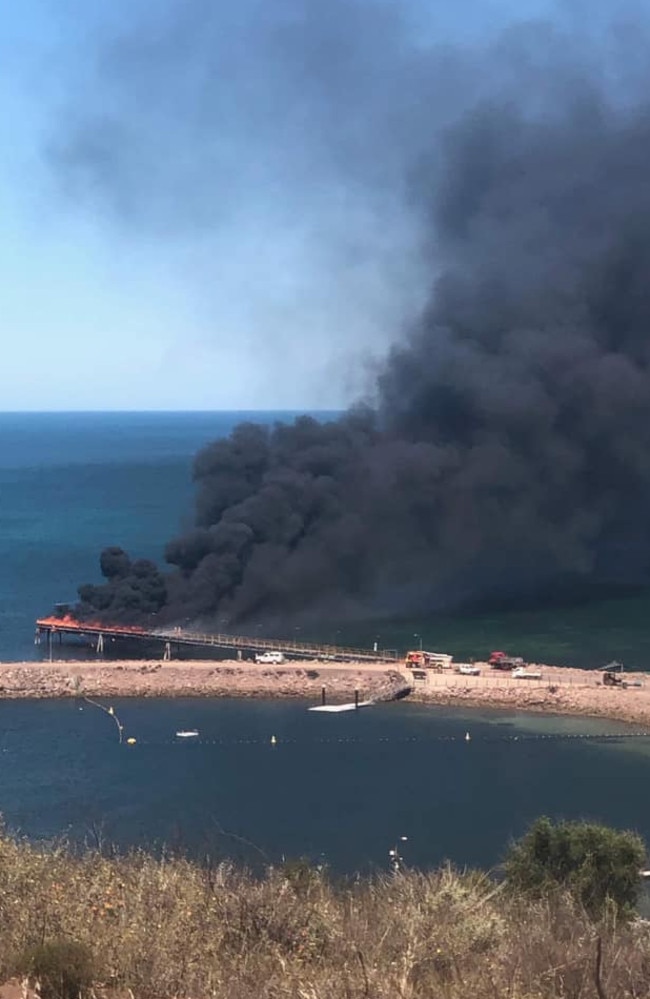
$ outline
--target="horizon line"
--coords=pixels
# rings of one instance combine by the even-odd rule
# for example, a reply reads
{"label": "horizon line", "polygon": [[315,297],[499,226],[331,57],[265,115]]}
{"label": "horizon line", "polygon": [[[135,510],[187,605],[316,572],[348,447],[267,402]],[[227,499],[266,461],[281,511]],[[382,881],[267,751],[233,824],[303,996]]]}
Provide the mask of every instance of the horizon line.
{"label": "horizon line", "polygon": [[46,415],[133,414],[180,414],[209,415],[223,413],[314,413],[341,413],[346,411],[346,407],[315,407],[279,408],[267,407],[265,408],[247,408],[237,409],[229,408],[207,409],[68,409],[14,409],[0,410],[0,416],[7,415]]}

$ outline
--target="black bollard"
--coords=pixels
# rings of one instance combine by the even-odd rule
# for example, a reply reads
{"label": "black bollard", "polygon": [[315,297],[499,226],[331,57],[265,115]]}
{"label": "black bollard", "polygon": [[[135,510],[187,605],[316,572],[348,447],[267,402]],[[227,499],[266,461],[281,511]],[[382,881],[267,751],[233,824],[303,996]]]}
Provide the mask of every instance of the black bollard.
{"label": "black bollard", "polygon": [[321,697],[321,704],[324,705],[326,704],[326,690],[325,685],[322,686]]}
{"label": "black bollard", "polygon": [[354,700],[355,708],[358,709],[359,707],[359,689],[355,687],[354,694]]}

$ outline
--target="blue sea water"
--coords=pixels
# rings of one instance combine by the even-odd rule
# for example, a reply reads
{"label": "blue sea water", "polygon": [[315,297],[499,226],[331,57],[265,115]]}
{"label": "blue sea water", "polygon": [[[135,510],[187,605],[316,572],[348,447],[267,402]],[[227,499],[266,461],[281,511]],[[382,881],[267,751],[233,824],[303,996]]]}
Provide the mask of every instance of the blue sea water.
{"label": "blue sea water", "polygon": [[[563,737],[627,730],[624,726],[583,719],[556,719],[446,710],[401,703],[345,715],[313,715],[302,702],[130,699],[113,705],[136,746],[119,745],[112,720],[95,708],[72,701],[0,702],[0,810],[10,827],[37,838],[67,833],[76,840],[98,834],[120,845],[167,843],[196,854],[229,855],[248,861],[304,855],[345,871],[386,864],[388,849],[397,842],[409,862],[427,865],[449,858],[460,864],[497,863],[506,842],[538,814],[584,816],[638,829],[650,838],[650,804],[641,792],[650,773],[650,739],[603,741]],[[104,545],[121,544],[135,555],[160,559],[164,542],[189,523],[192,509],[191,460],[196,450],[249,414],[268,423],[284,414],[199,413],[0,414],[0,660],[21,660],[39,657],[33,644],[34,620],[59,601],[74,600],[78,583],[99,578],[98,555]],[[202,736],[196,745],[175,740],[176,729],[197,727]]]}
{"label": "blue sea water", "polygon": [[98,555],[103,547],[117,543],[135,555],[160,561],[165,542],[190,524],[192,513],[191,461],[203,444],[227,434],[240,420],[251,419],[267,423],[294,415],[279,413],[0,413],[0,661],[39,658],[33,643],[35,618],[50,612],[56,602],[74,601],[79,583],[99,580]]}

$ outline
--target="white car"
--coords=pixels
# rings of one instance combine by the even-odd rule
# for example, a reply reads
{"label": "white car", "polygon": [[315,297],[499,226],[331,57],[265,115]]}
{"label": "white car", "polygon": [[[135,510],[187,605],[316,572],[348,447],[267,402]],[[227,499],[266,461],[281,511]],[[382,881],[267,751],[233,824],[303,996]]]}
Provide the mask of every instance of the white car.
{"label": "white car", "polygon": [[264,653],[259,653],[255,654],[255,662],[261,664],[273,664],[278,665],[284,663],[285,659],[283,654],[280,652],[266,652]]}
{"label": "white car", "polygon": [[458,668],[458,672],[463,675],[477,676],[481,674],[481,671],[479,667],[472,664],[460,664]]}
{"label": "white car", "polygon": [[542,680],[542,673],[538,671],[529,669],[522,666],[514,669],[511,675],[516,679],[521,679]]}

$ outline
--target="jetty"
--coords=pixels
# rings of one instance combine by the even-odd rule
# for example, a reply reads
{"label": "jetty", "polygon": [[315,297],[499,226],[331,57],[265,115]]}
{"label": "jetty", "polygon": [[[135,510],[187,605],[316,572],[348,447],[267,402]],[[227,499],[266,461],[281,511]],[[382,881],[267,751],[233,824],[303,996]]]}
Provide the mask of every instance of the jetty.
{"label": "jetty", "polygon": [[35,644],[47,643],[50,660],[55,639],[60,643],[84,640],[93,646],[98,655],[105,653],[108,642],[118,642],[159,648],[164,662],[181,656],[183,649],[190,649],[223,653],[234,653],[239,658],[249,658],[258,653],[271,652],[279,653],[288,660],[313,660],[330,662],[397,663],[402,657],[397,649],[384,650],[352,647],[287,639],[269,639],[254,635],[238,635],[227,633],[201,633],[179,627],[149,630],[136,626],[79,621],[68,615],[62,617],[50,616],[36,620]]}
{"label": "jetty", "polygon": [[352,702],[341,704],[323,704],[310,707],[308,710],[313,712],[338,713],[357,710],[361,708],[374,705],[376,701],[372,699]]}
{"label": "jetty", "polygon": [[348,702],[340,704],[326,704],[326,687],[322,686],[321,704],[313,706],[307,709],[312,712],[339,713],[353,711],[378,704],[402,699],[408,696],[412,691],[412,687],[406,683],[400,682],[396,685],[392,684],[387,690],[382,691],[372,698],[361,701],[359,699],[359,690],[355,689],[353,702]]}

